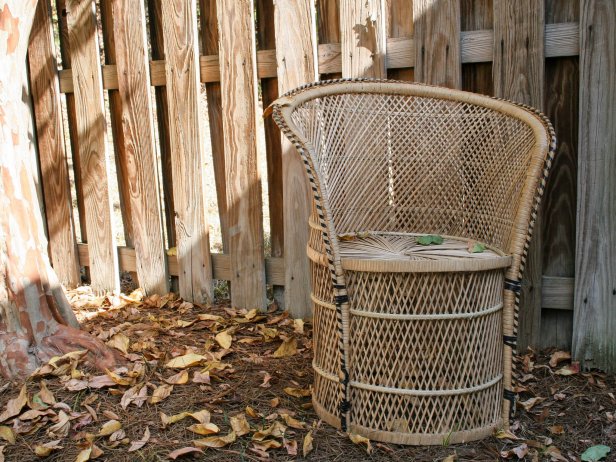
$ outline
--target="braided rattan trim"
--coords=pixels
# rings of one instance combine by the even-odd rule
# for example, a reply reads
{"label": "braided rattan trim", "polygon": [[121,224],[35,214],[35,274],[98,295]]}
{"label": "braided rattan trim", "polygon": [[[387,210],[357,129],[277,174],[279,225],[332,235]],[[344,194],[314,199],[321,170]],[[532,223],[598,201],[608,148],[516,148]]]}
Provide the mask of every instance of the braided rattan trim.
{"label": "braided rattan trim", "polygon": [[312,364],[313,370],[318,374],[324,378],[333,382],[339,383],[340,381],[339,377],[333,374],[326,371],[320,367],[313,361]]}
{"label": "braided rattan trim", "polygon": [[500,303],[488,309],[477,312],[464,313],[458,314],[453,313],[449,314],[424,314],[420,315],[406,314],[392,314],[366,311],[354,309],[349,310],[351,314],[363,317],[380,319],[404,321],[425,320],[443,320],[466,319],[475,319],[501,310],[504,304]]}

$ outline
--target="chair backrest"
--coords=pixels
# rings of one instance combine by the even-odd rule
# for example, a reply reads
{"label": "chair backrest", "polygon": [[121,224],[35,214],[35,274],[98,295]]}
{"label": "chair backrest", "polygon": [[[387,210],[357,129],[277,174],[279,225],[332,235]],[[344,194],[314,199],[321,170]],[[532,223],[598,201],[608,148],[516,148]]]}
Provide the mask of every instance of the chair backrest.
{"label": "chair backrest", "polygon": [[314,177],[317,197],[328,213],[334,233],[340,234],[366,231],[436,233],[478,240],[512,253],[521,252],[534,208],[538,203],[538,189],[546,175],[555,142],[552,129],[547,119],[531,109],[512,103],[470,93],[423,85],[366,80],[360,81],[336,81],[311,85],[288,94],[274,102],[274,118],[305,158],[309,174]]}

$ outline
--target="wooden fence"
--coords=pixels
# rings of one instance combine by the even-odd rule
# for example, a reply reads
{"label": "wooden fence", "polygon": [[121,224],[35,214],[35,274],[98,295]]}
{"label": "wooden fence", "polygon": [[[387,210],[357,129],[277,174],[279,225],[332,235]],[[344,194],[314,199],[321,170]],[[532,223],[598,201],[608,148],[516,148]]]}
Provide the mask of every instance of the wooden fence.
{"label": "wooden fence", "polygon": [[[265,121],[272,257],[264,258],[261,185],[257,167],[258,89],[265,107],[282,92],[319,78],[352,77],[394,78],[448,86],[516,100],[543,109],[555,124],[560,148],[542,209],[523,288],[522,343],[567,347],[571,342],[575,311],[579,347],[591,331],[608,333],[602,322],[615,307],[614,271],[615,163],[615,21],[613,0],[281,0],[179,0],[63,0],[40,0],[29,52],[31,81],[51,257],[62,281],[68,286],[78,284],[80,267],[89,267],[89,277],[95,290],[117,289],[119,270],[136,271],[140,285],[150,292],[166,292],[170,276],[177,276],[180,296],[199,303],[212,299],[212,279],[230,280],[232,304],[244,308],[265,307],[267,284],[284,289],[285,306],[298,317],[310,314],[309,274],[305,255],[309,198],[303,168],[291,145],[282,138],[270,119]],[[107,121],[112,129],[127,246],[116,248],[112,226],[106,146]],[[215,182],[223,237],[223,253],[210,253],[203,192],[205,182]],[[70,142],[82,242],[75,241],[65,144]],[[210,139],[203,139],[199,94],[203,82],[207,95]],[[215,178],[203,178],[204,143],[211,143]],[[51,7],[57,10],[61,63],[56,62]],[[105,119],[104,92],[108,94],[111,121]],[[103,31],[100,43],[94,6],[98,9]],[[70,135],[65,142],[62,118],[67,117]],[[177,256],[166,254],[169,247],[177,247]],[[161,169],[163,181],[159,191],[157,174]],[[66,99],[66,114],[62,113],[61,97]],[[598,321],[584,320],[591,311]]]}

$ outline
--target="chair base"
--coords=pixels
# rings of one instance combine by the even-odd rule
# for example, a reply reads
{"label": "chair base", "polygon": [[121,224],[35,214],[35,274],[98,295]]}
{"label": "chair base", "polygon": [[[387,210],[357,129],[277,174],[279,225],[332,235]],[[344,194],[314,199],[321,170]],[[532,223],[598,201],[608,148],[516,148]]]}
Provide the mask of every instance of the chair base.
{"label": "chair base", "polygon": [[[471,430],[461,431],[456,431],[440,434],[425,434],[411,433],[391,432],[375,430],[351,423],[349,427],[349,433],[354,433],[375,441],[387,443],[406,445],[435,445],[460,444],[483,439],[492,435],[504,425],[501,419],[488,426]],[[314,399],[312,401],[316,413],[326,423],[338,429],[342,428],[339,417],[329,412]]]}

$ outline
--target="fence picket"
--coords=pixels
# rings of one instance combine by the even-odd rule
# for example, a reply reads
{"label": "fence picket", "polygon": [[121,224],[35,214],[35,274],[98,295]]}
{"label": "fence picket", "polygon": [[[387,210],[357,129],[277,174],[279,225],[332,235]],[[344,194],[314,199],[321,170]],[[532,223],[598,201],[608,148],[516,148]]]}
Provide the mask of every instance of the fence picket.
{"label": "fence picket", "polygon": [[91,260],[90,271],[91,285],[95,291],[111,291],[119,289],[119,275],[117,253],[111,219],[112,210],[108,186],[108,174],[105,139],[106,127],[99,51],[93,3],[89,1],[68,0],[66,4],[70,53],[72,66],[76,112],[76,124],[81,162],[81,172],[83,184],[85,212]]}
{"label": "fence picket", "polygon": [[231,261],[231,301],[234,306],[247,309],[258,308],[264,309],[266,300],[261,189],[257,160],[256,137],[256,71],[254,17],[252,0],[218,0],[217,7],[220,41],[220,67],[222,98],[225,161],[229,228],[229,250]]}
{"label": "fence picket", "polygon": [[179,292],[184,299],[197,303],[207,303],[213,299],[212,272],[209,244],[209,232],[206,219],[205,209],[202,143],[198,117],[200,113],[200,93],[196,4],[195,0],[162,0],[162,17],[168,108],[170,115],[169,122],[173,184],[177,255],[181,270],[179,277]]}
{"label": "fence picket", "polygon": [[[400,39],[412,37],[414,32],[413,13],[413,3],[406,0],[387,0],[386,5],[387,15],[387,34],[388,40],[394,38]],[[387,75],[389,79],[409,81],[414,81],[414,69],[408,68],[403,69],[388,69]],[[388,46],[388,53],[391,53],[391,51]]]}

